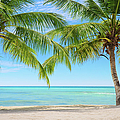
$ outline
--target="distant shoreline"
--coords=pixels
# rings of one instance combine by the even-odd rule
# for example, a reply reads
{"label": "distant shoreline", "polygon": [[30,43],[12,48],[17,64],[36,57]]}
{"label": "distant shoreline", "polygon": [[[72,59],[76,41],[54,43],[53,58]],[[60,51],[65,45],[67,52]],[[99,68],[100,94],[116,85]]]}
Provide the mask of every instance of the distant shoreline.
{"label": "distant shoreline", "polygon": [[[110,85],[106,86],[99,86],[95,85],[97,86],[93,85],[93,86],[91,85],[87,86],[89,85],[84,86],[86,85],[82,86],[83,85],[79,86],[74,85],[76,86],[72,85],[74,86],[69,85],[65,85],[61,86],[63,85],[59,86],[57,85],[55,86],[49,86],[52,87],[115,87],[113,86],[108,86]],[[29,85],[31,86],[27,85],[28,86],[21,85],[23,86],[15,85],[11,86],[7,85],[9,86],[5,85],[5,86],[0,85],[0,87],[49,87],[47,86],[33,86]]]}

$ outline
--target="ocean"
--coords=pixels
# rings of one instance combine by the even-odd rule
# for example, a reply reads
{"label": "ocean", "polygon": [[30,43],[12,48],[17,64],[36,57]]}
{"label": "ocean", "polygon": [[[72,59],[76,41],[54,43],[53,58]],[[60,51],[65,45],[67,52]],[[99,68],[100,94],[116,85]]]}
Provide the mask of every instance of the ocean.
{"label": "ocean", "polygon": [[54,105],[76,105],[80,104],[87,105],[115,105],[115,92],[114,87],[106,86],[102,87],[104,86],[52,86],[49,88],[46,86],[1,86],[0,89],[0,106],[35,106]]}

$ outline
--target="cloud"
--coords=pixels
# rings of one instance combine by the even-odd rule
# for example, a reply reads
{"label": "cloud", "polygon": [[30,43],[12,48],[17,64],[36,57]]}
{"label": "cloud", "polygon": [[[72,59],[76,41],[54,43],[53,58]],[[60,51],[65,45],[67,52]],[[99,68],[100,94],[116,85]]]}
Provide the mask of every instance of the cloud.
{"label": "cloud", "polygon": [[0,66],[1,66],[14,67],[20,67],[24,65],[19,64],[15,64],[12,62],[4,61],[0,61]]}
{"label": "cloud", "polygon": [[22,68],[1,68],[0,71],[0,73],[7,73],[12,72],[16,72]]}
{"label": "cloud", "polygon": [[30,5],[26,7],[23,11],[28,12],[48,12],[55,13],[63,15],[66,19],[66,20],[70,21],[74,21],[73,20],[67,12],[63,12],[62,10],[59,10],[55,7],[49,4],[45,5],[43,5],[44,1],[38,1],[37,3],[36,1],[34,5],[31,5],[30,3]]}
{"label": "cloud", "polygon": [[9,61],[0,61],[0,73],[4,73],[15,72],[19,71],[24,68],[25,69],[26,69],[33,68],[22,63],[21,64],[17,64]]}
{"label": "cloud", "polygon": [[[60,14],[64,16],[66,20],[67,22],[68,20],[68,24],[70,21],[70,23],[74,21],[74,23],[75,23],[80,20],[80,18],[77,20],[73,20],[73,19],[69,14],[68,12],[63,12],[63,10],[59,10],[54,6],[49,3],[45,5],[43,5],[45,1],[41,0],[35,0],[35,1],[34,5],[28,4],[30,5],[26,6],[27,7],[22,10],[24,12],[50,12]],[[74,0],[77,2],[81,4],[83,4],[85,0]]]}
{"label": "cloud", "polygon": [[16,72],[22,69],[23,68],[25,68],[24,65],[20,64],[16,64],[12,62],[4,61],[0,61],[0,65],[1,69],[0,67],[0,73],[7,73],[12,72]]}

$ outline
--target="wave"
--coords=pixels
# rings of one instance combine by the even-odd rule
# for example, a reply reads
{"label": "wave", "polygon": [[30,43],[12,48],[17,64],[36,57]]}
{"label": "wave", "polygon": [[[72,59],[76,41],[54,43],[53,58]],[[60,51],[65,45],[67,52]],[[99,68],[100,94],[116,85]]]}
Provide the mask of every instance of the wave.
{"label": "wave", "polygon": [[115,95],[115,93],[97,93],[87,92],[83,93],[86,94],[93,94],[106,95]]}

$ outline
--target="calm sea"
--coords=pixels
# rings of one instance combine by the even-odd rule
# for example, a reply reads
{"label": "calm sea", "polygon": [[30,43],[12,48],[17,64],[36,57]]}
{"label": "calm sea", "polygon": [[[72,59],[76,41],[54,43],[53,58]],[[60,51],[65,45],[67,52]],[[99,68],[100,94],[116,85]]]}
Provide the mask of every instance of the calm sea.
{"label": "calm sea", "polygon": [[32,87],[34,86],[25,87],[27,86],[11,86],[3,87],[4,86],[0,87],[0,106],[33,106],[52,105],[76,105],[81,104],[88,105],[115,105],[115,92],[114,87],[101,87],[79,86],[51,86],[51,88],[46,87],[44,86],[40,87],[36,86]]}

